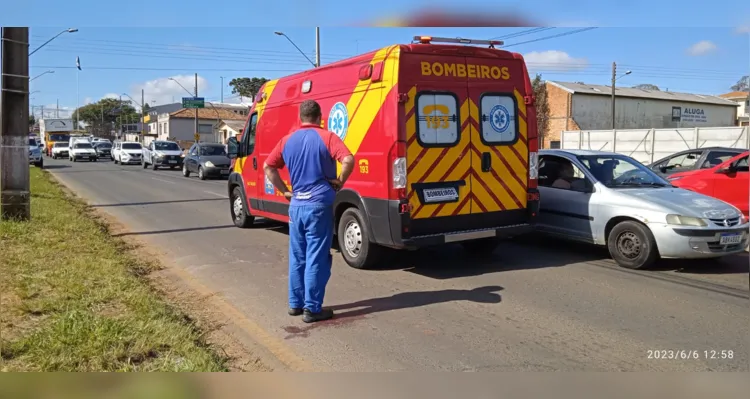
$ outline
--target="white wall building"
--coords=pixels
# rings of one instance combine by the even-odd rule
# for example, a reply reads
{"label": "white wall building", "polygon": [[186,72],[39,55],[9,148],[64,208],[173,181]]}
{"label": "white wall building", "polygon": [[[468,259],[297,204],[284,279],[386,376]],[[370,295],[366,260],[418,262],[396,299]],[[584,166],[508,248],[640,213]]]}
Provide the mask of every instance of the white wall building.
{"label": "white wall building", "polygon": [[737,116],[737,126],[750,126],[750,92],[744,92],[738,91],[736,92],[732,92],[720,95],[719,97],[735,102],[739,104]]}
{"label": "white wall building", "polygon": [[[162,140],[193,141],[195,132],[195,109],[181,109],[174,112],[159,114],[155,123],[150,124],[155,126],[152,132],[158,140]],[[240,120],[244,123],[244,114],[248,113],[246,109],[239,109],[238,110],[215,107],[198,109],[198,132],[200,135],[200,140],[204,142],[219,142],[220,139],[216,133],[216,128],[224,121],[233,121]]]}

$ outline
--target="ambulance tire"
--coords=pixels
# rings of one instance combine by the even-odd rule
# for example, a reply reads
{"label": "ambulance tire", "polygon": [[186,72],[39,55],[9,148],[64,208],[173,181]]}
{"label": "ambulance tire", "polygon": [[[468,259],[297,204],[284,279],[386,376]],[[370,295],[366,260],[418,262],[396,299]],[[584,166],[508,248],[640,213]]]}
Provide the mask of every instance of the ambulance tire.
{"label": "ambulance tire", "polygon": [[490,238],[487,238],[465,241],[461,243],[465,250],[472,255],[485,256],[492,254],[499,244],[500,240],[494,237]]}
{"label": "ambulance tire", "polygon": [[382,247],[372,242],[369,236],[369,227],[361,211],[355,207],[351,207],[344,211],[339,220],[337,228],[337,237],[339,249],[347,264],[354,268],[363,270],[370,269],[380,260],[385,249]]}
{"label": "ambulance tire", "polygon": [[254,216],[248,214],[246,205],[244,202],[244,196],[242,195],[240,186],[235,186],[232,191],[230,202],[230,211],[232,219],[236,227],[243,228],[248,228],[252,226],[254,222]]}

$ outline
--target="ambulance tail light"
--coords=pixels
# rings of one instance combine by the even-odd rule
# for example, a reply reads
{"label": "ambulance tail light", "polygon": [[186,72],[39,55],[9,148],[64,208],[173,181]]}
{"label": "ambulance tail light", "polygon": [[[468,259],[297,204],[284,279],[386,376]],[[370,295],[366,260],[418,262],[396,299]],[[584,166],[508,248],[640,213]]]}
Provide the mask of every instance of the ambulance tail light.
{"label": "ambulance tail light", "polygon": [[407,177],[406,145],[406,143],[402,141],[398,141],[393,149],[391,149],[391,183],[392,195],[397,199],[406,199]]}
{"label": "ambulance tail light", "polygon": [[534,189],[538,188],[538,173],[539,169],[538,158],[538,152],[529,152],[528,173],[528,180],[529,178],[528,187],[530,189]]}

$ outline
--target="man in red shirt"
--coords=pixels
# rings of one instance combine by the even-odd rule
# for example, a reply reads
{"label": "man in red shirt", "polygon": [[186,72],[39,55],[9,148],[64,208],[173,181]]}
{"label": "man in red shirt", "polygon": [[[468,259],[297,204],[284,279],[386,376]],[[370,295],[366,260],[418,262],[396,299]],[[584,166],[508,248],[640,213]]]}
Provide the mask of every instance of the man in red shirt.
{"label": "man in red shirt", "polygon": [[[339,137],[328,131],[320,128],[321,120],[321,109],[319,104],[312,100],[306,100],[300,106],[300,119],[302,123],[300,129],[282,138],[264,163],[265,174],[277,189],[290,201],[289,214],[289,314],[295,316],[303,314],[303,322],[310,323],[333,318],[333,310],[322,308],[326,285],[331,275],[332,257],[330,251],[334,226],[333,206],[336,193],[344,184],[353,170],[354,157]],[[286,166],[289,172],[293,193],[286,187],[277,170]],[[336,177],[336,160],[342,164],[341,174]]]}

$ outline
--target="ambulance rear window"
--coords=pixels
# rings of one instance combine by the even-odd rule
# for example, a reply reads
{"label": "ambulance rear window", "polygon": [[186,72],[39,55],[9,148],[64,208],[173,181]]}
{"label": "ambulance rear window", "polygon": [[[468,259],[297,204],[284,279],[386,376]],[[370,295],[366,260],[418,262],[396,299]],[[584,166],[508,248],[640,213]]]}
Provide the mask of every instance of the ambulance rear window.
{"label": "ambulance rear window", "polygon": [[424,92],[418,94],[416,99],[417,107],[416,111],[417,119],[417,139],[421,146],[426,147],[448,147],[456,144],[459,140],[460,132],[458,102],[456,95],[448,92]]}
{"label": "ambulance rear window", "polygon": [[509,144],[515,143],[518,137],[517,111],[516,98],[511,94],[490,93],[482,95],[480,102],[481,126],[481,137],[483,142],[488,145]]}

